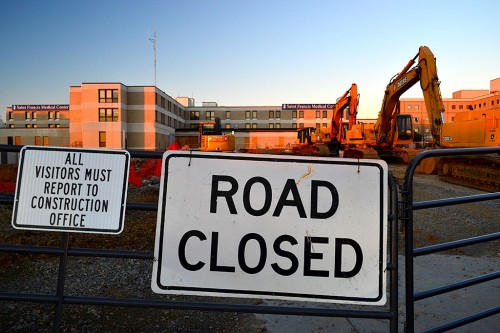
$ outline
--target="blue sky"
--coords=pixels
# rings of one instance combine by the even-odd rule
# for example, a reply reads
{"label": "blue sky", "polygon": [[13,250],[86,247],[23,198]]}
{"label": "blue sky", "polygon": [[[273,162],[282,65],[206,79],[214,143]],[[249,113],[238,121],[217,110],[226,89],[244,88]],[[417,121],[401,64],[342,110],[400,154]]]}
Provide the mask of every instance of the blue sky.
{"label": "blue sky", "polygon": [[[157,86],[172,97],[183,96],[194,97],[198,106],[204,101],[214,101],[224,106],[261,105],[280,105],[284,103],[334,103],[353,83],[357,84],[360,95],[359,118],[375,118],[378,114],[386,84],[417,54],[419,46],[427,45],[436,57],[443,98],[450,98],[453,91],[464,89],[489,89],[490,80],[500,77],[500,44],[497,39],[500,29],[500,1],[426,0],[410,2],[404,1],[283,0],[249,1],[226,0],[142,1],[118,0],[41,1],[1,0],[0,5],[0,114],[5,121],[5,107],[15,104],[69,104],[69,86],[89,82],[121,82],[126,85],[154,85],[153,44],[149,39],[155,30],[157,35]],[[423,97],[417,85],[401,97]]]}

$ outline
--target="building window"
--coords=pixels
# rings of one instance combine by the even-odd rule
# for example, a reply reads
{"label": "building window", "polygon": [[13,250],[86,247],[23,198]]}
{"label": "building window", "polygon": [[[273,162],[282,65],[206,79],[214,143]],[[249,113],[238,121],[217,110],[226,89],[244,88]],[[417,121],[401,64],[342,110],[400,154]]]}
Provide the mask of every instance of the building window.
{"label": "building window", "polygon": [[251,124],[250,123],[246,123],[245,126],[246,130],[247,129],[251,128]]}
{"label": "building window", "polygon": [[205,118],[208,120],[215,120],[215,111],[206,111],[205,114]]}
{"label": "building window", "polygon": [[31,112],[31,117],[34,121],[35,120],[37,119],[37,115],[36,112],[32,111],[34,112]]}
{"label": "building window", "polygon": [[15,128],[14,124],[9,124],[9,128]]}
{"label": "building window", "polygon": [[99,108],[99,122],[117,122],[118,120],[118,109],[114,108]]}
{"label": "building window", "polygon": [[245,111],[245,119],[250,119],[250,115],[251,115],[250,111]]}
{"label": "building window", "polygon": [[118,101],[118,90],[116,89],[99,89],[99,103],[117,103]]}
{"label": "building window", "polygon": [[200,113],[198,112],[200,111],[190,111],[190,120],[199,120]]}
{"label": "building window", "polygon": [[299,128],[304,128],[304,123],[299,123]]}
{"label": "building window", "polygon": [[410,110],[412,109],[411,105],[407,105],[407,109]]}
{"label": "building window", "polygon": [[273,129],[274,128],[274,124],[272,123],[270,123],[269,126],[270,129]]}
{"label": "building window", "polygon": [[25,126],[26,128],[30,128],[33,126],[30,124],[26,124]]}
{"label": "building window", "polygon": [[49,120],[53,120],[54,118],[54,112],[53,111],[49,111],[48,114],[48,118]]}
{"label": "building window", "polygon": [[269,119],[274,119],[274,111],[269,111]]}
{"label": "building window", "polygon": [[256,129],[257,128],[257,124],[255,123],[253,123],[252,126],[253,129]]}
{"label": "building window", "polygon": [[275,113],[276,119],[280,119],[281,115],[281,113],[278,109]]}
{"label": "building window", "polygon": [[292,118],[295,119],[297,118],[297,111],[292,111]]}
{"label": "building window", "polygon": [[104,131],[100,131],[99,134],[99,147],[106,147],[106,132]]}
{"label": "building window", "polygon": [[14,121],[14,113],[13,112],[9,112],[8,115],[8,119],[12,121],[13,119]]}
{"label": "building window", "polygon": [[456,109],[456,105],[452,105],[451,109],[454,110]]}
{"label": "building window", "polygon": [[40,146],[41,144],[41,137],[39,136],[35,136],[35,144],[36,146]]}
{"label": "building window", "polygon": [[304,118],[304,111],[299,111],[299,118],[302,119]]}
{"label": "building window", "polygon": [[319,129],[321,125],[319,124],[321,123],[316,123],[316,129]]}
{"label": "building window", "polygon": [[292,126],[292,128],[296,129],[297,128],[297,124],[295,123],[293,123]]}
{"label": "building window", "polygon": [[327,118],[328,117],[328,113],[325,109],[325,111],[323,111],[323,118]]}
{"label": "building window", "polygon": [[231,112],[230,111],[226,111],[226,119],[231,119]]}
{"label": "building window", "polygon": [[54,124],[49,124],[48,127],[50,128],[54,128]]}
{"label": "building window", "polygon": [[225,128],[228,129],[232,128],[231,127],[231,125],[229,124],[225,124]]}
{"label": "building window", "polygon": [[[55,124],[56,129],[57,128],[60,128],[60,124]],[[36,127],[36,125],[33,126]]]}
{"label": "building window", "polygon": [[55,119],[58,120],[60,119],[60,113],[61,112],[57,111],[55,113]]}
{"label": "building window", "polygon": [[253,119],[257,119],[257,111],[253,110],[255,111],[252,111],[252,117]]}
{"label": "building window", "polygon": [[275,126],[277,129],[280,128],[281,128],[281,124],[280,123],[276,123]]}
{"label": "building window", "polygon": [[49,146],[49,137],[47,136],[43,136],[43,145],[45,146]]}
{"label": "building window", "polygon": [[15,145],[21,145],[21,136],[15,136]]}
{"label": "building window", "polygon": [[323,123],[322,126],[323,128],[327,128],[327,123]]}
{"label": "building window", "polygon": [[316,111],[316,118],[320,118],[321,112],[322,111]]}
{"label": "building window", "polygon": [[30,120],[31,118],[31,112],[25,112],[25,120]]}
{"label": "building window", "polygon": [[459,110],[463,110],[463,105],[459,105]]}
{"label": "building window", "polygon": [[414,108],[416,110],[420,109],[419,108],[419,105],[415,105]]}

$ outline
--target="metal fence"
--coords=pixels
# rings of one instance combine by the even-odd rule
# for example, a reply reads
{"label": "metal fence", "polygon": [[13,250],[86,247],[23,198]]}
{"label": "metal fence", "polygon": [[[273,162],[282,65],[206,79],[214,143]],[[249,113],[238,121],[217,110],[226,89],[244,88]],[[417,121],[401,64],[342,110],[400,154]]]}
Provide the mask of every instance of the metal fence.
{"label": "metal fence", "polygon": [[[69,233],[61,232],[61,244],[57,246],[45,246],[6,244],[0,244],[0,252],[7,252],[21,254],[39,254],[59,257],[59,265],[56,292],[52,294],[40,294],[13,292],[5,292],[0,285],[0,302],[32,302],[52,304],[54,314],[52,332],[60,332],[64,308],[73,305],[82,305],[168,309],[264,314],[351,318],[376,319],[387,321],[391,332],[398,332],[398,258],[397,254],[398,248],[397,236],[398,232],[398,188],[395,180],[390,174],[389,181],[390,202],[389,213],[389,237],[387,270],[389,271],[388,278],[388,306],[382,307],[378,310],[361,310],[348,307],[341,309],[298,305],[296,306],[281,306],[245,304],[228,304],[215,301],[209,302],[166,300],[137,298],[93,297],[73,295],[66,295],[65,290],[68,264],[73,257],[92,257],[134,259],[154,261],[153,251],[134,251],[87,248],[77,248],[70,246]],[[126,210],[157,211],[159,204],[127,202]],[[161,159],[162,152],[130,151],[131,158],[152,159]],[[4,206],[12,206],[14,202],[14,196],[0,196],[0,209]],[[13,152],[19,152],[22,146],[14,146],[0,145],[0,151]]]}
{"label": "metal fence", "polygon": [[[455,248],[498,240],[500,233],[496,233],[422,248],[415,248],[413,236],[414,228],[414,211],[465,203],[500,199],[500,192],[456,198],[449,198],[423,202],[413,202],[413,178],[417,166],[422,159],[433,157],[455,155],[471,155],[500,153],[500,148],[432,150],[417,155],[408,166],[404,182],[400,188],[391,174],[389,178],[389,239],[387,268],[388,273],[388,305],[380,310],[361,310],[347,307],[342,309],[295,306],[278,306],[243,304],[231,304],[214,302],[202,302],[133,298],[103,297],[93,297],[65,294],[68,262],[74,257],[90,257],[136,259],[152,262],[154,258],[153,251],[100,249],[92,248],[77,248],[70,246],[68,233],[60,232],[61,242],[59,246],[44,246],[9,244],[0,244],[0,252],[56,256],[59,260],[59,265],[56,292],[52,294],[11,292],[6,292],[0,285],[0,302],[33,302],[53,305],[54,314],[52,328],[54,332],[60,332],[64,306],[84,305],[207,311],[305,316],[374,319],[388,321],[389,332],[398,332],[398,303],[402,301],[398,297],[398,229],[404,226],[405,246],[405,324],[405,331],[413,333],[415,325],[415,302],[431,297],[495,279],[500,278],[500,272],[495,272],[431,290],[417,293],[414,292],[414,258],[425,255]],[[499,313],[500,305],[429,330],[426,332],[443,332]],[[159,205],[152,203],[127,202],[126,210],[157,211]],[[130,151],[131,158],[152,159],[161,159],[162,152]],[[14,195],[2,195],[0,199],[0,210],[13,205]],[[0,145],[0,152],[18,153],[22,147],[18,146]],[[6,224],[11,221],[1,221]]]}
{"label": "metal fence", "polygon": [[[415,303],[422,300],[493,280],[500,278],[500,271],[493,272],[451,284],[428,290],[415,293],[414,268],[414,258],[457,248],[494,241],[500,239],[500,232],[419,248],[414,247],[414,225],[414,212],[419,210],[491,200],[500,199],[500,192],[482,194],[452,198],[447,198],[429,201],[414,202],[413,177],[418,165],[423,159],[446,156],[500,154],[500,148],[496,147],[488,148],[453,149],[439,150],[428,150],[417,155],[410,163],[407,169],[402,190],[402,199],[400,216],[405,229],[405,251],[406,311],[406,331],[412,333],[415,329]],[[425,332],[445,332],[500,313],[500,305],[491,308],[448,323],[426,330]]]}

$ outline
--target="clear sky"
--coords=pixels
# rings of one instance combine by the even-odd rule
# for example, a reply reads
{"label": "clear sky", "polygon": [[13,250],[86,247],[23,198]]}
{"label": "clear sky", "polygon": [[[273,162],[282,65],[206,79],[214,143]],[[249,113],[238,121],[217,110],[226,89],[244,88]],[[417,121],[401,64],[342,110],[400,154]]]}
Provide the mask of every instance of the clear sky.
{"label": "clear sky", "polygon": [[[317,0],[176,0],[81,0],[47,1],[0,0],[0,114],[5,121],[5,108],[14,104],[69,104],[69,87],[84,82],[120,82],[129,86],[154,84],[153,45],[150,39],[156,29],[157,49],[157,86],[172,97],[185,96],[194,97],[198,106],[203,102],[217,102],[222,106],[267,105],[279,106],[283,103],[334,103],[353,83],[357,83],[360,96],[359,118],[375,118],[378,114],[386,84],[417,54],[419,46],[427,45],[436,57],[443,98],[451,98],[452,92],[464,89],[489,89],[490,80],[500,77],[500,0],[423,0],[419,1]],[[402,98],[423,97],[417,85]]]}

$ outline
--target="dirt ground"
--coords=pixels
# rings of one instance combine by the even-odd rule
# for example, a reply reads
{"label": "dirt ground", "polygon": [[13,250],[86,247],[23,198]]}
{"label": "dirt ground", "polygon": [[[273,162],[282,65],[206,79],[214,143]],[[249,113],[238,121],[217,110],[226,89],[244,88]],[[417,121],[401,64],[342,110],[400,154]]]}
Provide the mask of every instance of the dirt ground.
{"label": "dirt ground", "polygon": [[[70,321],[63,325],[66,331],[76,332],[85,331],[113,332],[118,331],[181,332],[267,332],[265,322],[257,320],[250,314],[203,312],[149,309],[140,310],[130,309],[88,307],[79,309],[72,306],[72,313],[66,314]],[[417,247],[498,232],[499,226],[500,201],[474,203],[415,212],[414,239]],[[70,235],[70,243],[72,247],[90,247],[110,249],[153,251],[156,225],[156,212],[127,211],[124,231],[119,235],[77,234]],[[15,254],[0,252],[0,292],[42,292],[37,286],[37,277],[56,271],[57,263],[50,265],[48,256]],[[1,301],[0,306],[0,331],[19,332],[28,331],[51,332],[51,316],[41,304],[25,303],[20,306],[13,303]],[[62,240],[58,233],[13,230],[11,223],[12,211],[10,205],[0,205],[0,244],[13,244],[51,246],[58,246]],[[414,180],[414,201],[423,201],[485,193],[481,191],[443,182],[433,175],[422,175],[416,174]],[[498,258],[500,246],[497,241],[487,245],[478,245],[458,250],[448,251],[448,254],[466,255],[471,257]],[[149,185],[140,188],[130,187],[128,197],[129,202],[158,202],[158,190],[156,186]],[[127,268],[125,273],[142,274],[141,286],[133,288],[143,290],[149,296],[150,266],[146,264],[145,268]],[[126,287],[110,289],[102,287],[109,297],[133,297],[125,291]],[[401,165],[391,165],[390,169],[401,185],[406,167]],[[112,264],[108,263],[97,269],[106,270]],[[400,245],[402,250],[405,235],[401,234]],[[130,277],[124,277],[124,283],[132,284]],[[105,320],[109,325],[102,326]],[[39,262],[45,263],[38,267]]]}

